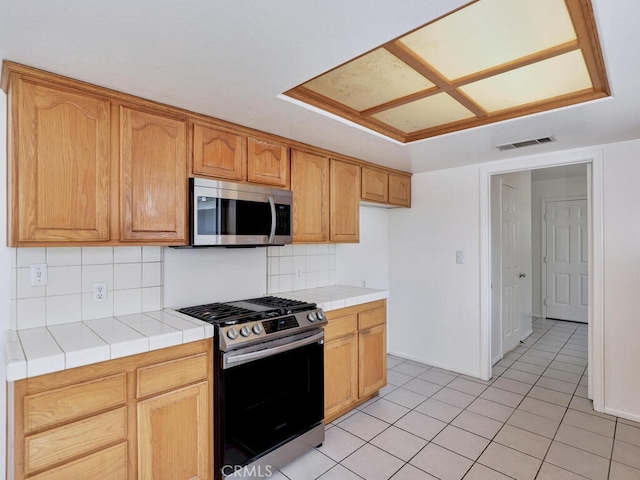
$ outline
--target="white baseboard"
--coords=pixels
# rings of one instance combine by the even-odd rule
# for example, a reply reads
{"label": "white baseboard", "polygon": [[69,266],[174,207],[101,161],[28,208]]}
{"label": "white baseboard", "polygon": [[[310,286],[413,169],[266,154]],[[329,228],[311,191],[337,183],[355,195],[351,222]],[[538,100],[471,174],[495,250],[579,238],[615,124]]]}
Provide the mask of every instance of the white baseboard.
{"label": "white baseboard", "polygon": [[457,368],[450,365],[443,364],[431,361],[425,358],[413,356],[401,352],[389,351],[387,353],[391,355],[424,364],[435,367],[476,378],[484,380],[490,380],[488,379],[482,379],[479,371],[473,371],[462,369]]}
{"label": "white baseboard", "polygon": [[640,415],[622,411],[606,407],[604,409],[604,413],[612,415],[632,421],[640,423]]}

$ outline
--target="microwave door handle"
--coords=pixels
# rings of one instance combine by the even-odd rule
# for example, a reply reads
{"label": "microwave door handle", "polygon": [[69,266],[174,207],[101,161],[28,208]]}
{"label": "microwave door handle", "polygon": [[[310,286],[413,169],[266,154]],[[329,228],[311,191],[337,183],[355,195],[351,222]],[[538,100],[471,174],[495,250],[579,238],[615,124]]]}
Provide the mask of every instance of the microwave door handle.
{"label": "microwave door handle", "polygon": [[276,226],[276,214],[274,197],[269,195],[268,199],[270,207],[271,213],[271,229],[268,241],[269,245],[270,244],[274,243]]}

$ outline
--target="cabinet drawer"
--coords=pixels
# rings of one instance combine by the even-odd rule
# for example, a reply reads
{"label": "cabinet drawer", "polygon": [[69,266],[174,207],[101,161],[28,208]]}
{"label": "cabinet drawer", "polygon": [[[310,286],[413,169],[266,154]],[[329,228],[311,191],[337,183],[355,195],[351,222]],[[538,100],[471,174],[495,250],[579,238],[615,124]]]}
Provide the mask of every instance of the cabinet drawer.
{"label": "cabinet drawer", "polygon": [[358,317],[359,321],[359,325],[358,326],[360,330],[367,329],[371,327],[383,324],[386,322],[386,308],[378,308],[376,309],[367,311],[360,313]]}
{"label": "cabinet drawer", "polygon": [[24,427],[25,433],[45,427],[69,421],[124,404],[126,400],[126,376],[124,372],[119,374],[41,393],[27,396],[24,401]]}
{"label": "cabinet drawer", "polygon": [[122,440],[126,440],[127,432],[126,406],[112,411],[101,414],[25,438],[24,452],[25,458],[25,471],[29,473],[59,463]]}
{"label": "cabinet drawer", "polygon": [[31,477],[29,480],[58,480],[81,479],[85,478],[93,480],[127,480],[127,444],[125,442],[87,456],[61,466]]}
{"label": "cabinet drawer", "polygon": [[198,381],[207,379],[211,361],[206,353],[202,353],[197,355],[140,368],[137,371],[137,396],[138,398],[172,389]]}
{"label": "cabinet drawer", "polygon": [[325,341],[330,341],[333,339],[342,337],[356,332],[358,323],[357,315],[353,314],[333,319],[329,319],[328,323],[325,327]]}

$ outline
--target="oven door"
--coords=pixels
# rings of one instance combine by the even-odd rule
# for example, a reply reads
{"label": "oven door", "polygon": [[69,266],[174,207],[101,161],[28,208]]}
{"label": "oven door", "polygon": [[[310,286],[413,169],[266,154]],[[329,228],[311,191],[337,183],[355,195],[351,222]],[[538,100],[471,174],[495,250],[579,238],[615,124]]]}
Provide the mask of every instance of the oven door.
{"label": "oven door", "polygon": [[263,344],[222,354],[222,368],[220,374],[222,428],[220,432],[224,450],[222,454],[222,465],[228,469],[233,466],[244,466],[322,423],[324,406],[323,355],[323,329],[295,335]]}

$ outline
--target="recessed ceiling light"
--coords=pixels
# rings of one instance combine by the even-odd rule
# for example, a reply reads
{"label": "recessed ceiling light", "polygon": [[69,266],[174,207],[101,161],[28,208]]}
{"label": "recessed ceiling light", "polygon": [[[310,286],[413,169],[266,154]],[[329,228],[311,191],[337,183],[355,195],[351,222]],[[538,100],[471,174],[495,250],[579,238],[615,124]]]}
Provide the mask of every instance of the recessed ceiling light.
{"label": "recessed ceiling light", "polygon": [[283,93],[290,97],[348,120],[403,143],[601,98],[610,94],[590,0],[476,0]]}

